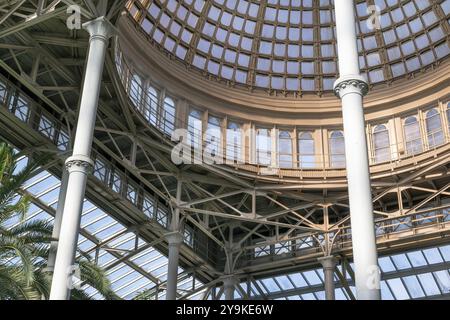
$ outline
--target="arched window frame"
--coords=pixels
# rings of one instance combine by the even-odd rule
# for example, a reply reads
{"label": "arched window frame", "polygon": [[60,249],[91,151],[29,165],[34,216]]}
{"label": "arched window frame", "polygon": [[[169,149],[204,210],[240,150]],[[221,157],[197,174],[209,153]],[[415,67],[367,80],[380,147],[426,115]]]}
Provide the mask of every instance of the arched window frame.
{"label": "arched window frame", "polygon": [[405,145],[405,151],[408,156],[418,154],[423,152],[423,143],[422,134],[420,126],[420,122],[417,116],[413,115],[406,117],[403,121],[403,130]]}
{"label": "arched window frame", "polygon": [[226,133],[226,159],[229,161],[236,162],[240,163],[243,162],[242,134],[242,127],[239,123],[232,121],[228,121]]}
{"label": "arched window frame", "polygon": [[256,128],[256,142],[255,146],[256,156],[256,160],[257,164],[265,166],[271,166],[272,147],[272,143],[271,128],[266,128],[260,127],[262,128]]}
{"label": "arched window frame", "polygon": [[196,149],[200,149],[202,145],[203,137],[202,125],[203,112],[196,109],[190,109],[190,111],[188,117],[188,128],[187,128],[190,135],[191,143],[191,147],[195,148]]}
{"label": "arched window frame", "polygon": [[205,134],[205,138],[206,146],[205,150],[207,154],[216,155],[222,154],[222,124],[223,120],[216,116],[212,115],[208,115],[207,128]]}
{"label": "arched window frame", "polygon": [[378,124],[373,127],[372,134],[373,158],[374,163],[380,163],[390,161],[392,158],[391,147],[390,142],[389,129],[388,124]]}
{"label": "arched window frame", "polygon": [[146,91],[146,98],[144,114],[145,117],[149,123],[155,126],[157,125],[158,114],[159,112],[159,107],[160,91],[150,84],[147,88]]}
{"label": "arched window frame", "polygon": [[437,108],[431,108],[425,112],[425,121],[428,146],[431,149],[443,144],[445,142],[444,137],[441,114]]}
{"label": "arched window frame", "polygon": [[[344,135],[343,131],[339,130],[335,130],[330,133],[329,139],[330,167],[335,168],[345,168],[346,164],[345,159],[345,144]],[[337,150],[338,148],[342,148],[342,150]]]}
{"label": "arched window frame", "polygon": [[176,104],[174,99],[169,96],[165,96],[164,99],[163,104],[163,108],[161,111],[161,116],[160,127],[161,131],[162,131],[168,135],[171,135],[175,127],[176,108]]}
{"label": "arched window frame", "polygon": [[316,167],[315,150],[315,143],[314,136],[313,132],[309,131],[302,131],[298,133],[298,167],[303,169],[314,168]]}
{"label": "arched window frame", "polygon": [[[293,145],[292,132],[291,132],[287,130],[279,130],[278,133],[278,164],[280,168],[293,168]],[[282,150],[282,148],[286,148],[289,150]]]}

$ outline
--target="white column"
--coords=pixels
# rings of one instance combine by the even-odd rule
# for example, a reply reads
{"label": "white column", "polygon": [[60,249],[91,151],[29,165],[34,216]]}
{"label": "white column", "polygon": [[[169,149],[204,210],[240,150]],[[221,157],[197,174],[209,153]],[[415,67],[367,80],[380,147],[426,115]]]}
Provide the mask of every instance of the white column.
{"label": "white column", "polygon": [[334,257],[332,256],[327,256],[325,257],[319,258],[318,260],[321,264],[323,268],[324,276],[324,284],[326,300],[335,300],[335,291],[334,272],[336,265],[336,261]]}
{"label": "white column", "polygon": [[82,25],[90,33],[89,49],[79,112],[76,135],[72,156],[66,160],[66,167],[69,173],[66,197],[64,207],[60,233],[50,295],[50,300],[64,300],[70,298],[71,281],[74,270],[73,266],[77,244],[79,229],[87,176],[93,165],[90,155],[94,129],[105,55],[109,38],[112,34],[114,28],[103,16]]}
{"label": "white column", "polygon": [[169,246],[168,261],[168,272],[166,286],[166,300],[176,300],[177,286],[178,271],[179,259],[179,254],[180,248],[183,238],[181,234],[177,231],[170,233],[166,234],[166,238],[168,242]]}
{"label": "white column", "polygon": [[179,257],[180,246],[181,246],[183,240],[183,236],[180,232],[180,209],[182,189],[182,181],[178,176],[176,195],[175,208],[172,215],[171,220],[170,228],[171,232],[165,235],[168,242],[169,247],[168,260],[168,273],[166,285],[167,285],[166,292],[166,300],[176,300],[177,286],[178,275]]}
{"label": "white column", "polygon": [[68,172],[64,167],[62,176],[60,188],[57,207],[54,218],[52,234],[52,238],[57,240],[51,241],[49,252],[49,255],[47,263],[47,271],[53,273],[55,264],[57,250],[58,244],[58,240],[60,236],[60,232],[63,212],[66,194],[68,182]]}
{"label": "white column", "polygon": [[368,153],[365,131],[365,124],[363,106],[363,97],[368,91],[368,86],[365,80],[360,74],[356,40],[355,17],[355,5],[353,0],[335,0],[336,24],[340,77],[336,82],[334,87],[336,95],[342,100],[342,105],[345,141],[345,149],[351,223],[353,251],[357,297],[360,300],[380,300],[379,269],[377,263],[376,243],[369,170]]}
{"label": "white column", "polygon": [[225,300],[234,300],[234,293],[236,282],[236,278],[230,274],[223,279],[223,284]]}

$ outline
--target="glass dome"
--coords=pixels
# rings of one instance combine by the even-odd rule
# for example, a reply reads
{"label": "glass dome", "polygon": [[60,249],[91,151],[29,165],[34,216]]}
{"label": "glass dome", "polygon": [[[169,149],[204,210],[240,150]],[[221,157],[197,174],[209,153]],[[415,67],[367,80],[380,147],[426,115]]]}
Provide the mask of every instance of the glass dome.
{"label": "glass dome", "polygon": [[[128,2],[129,12],[149,38],[189,66],[202,70],[204,74],[230,83],[281,91],[314,92],[319,93],[331,90],[338,73],[334,11],[332,0],[270,0],[266,1],[244,0],[142,0]],[[421,71],[450,55],[449,41],[450,0],[433,1],[427,0],[374,0],[375,6],[370,6],[364,1],[357,0],[356,5],[359,60],[361,71],[372,85],[385,82],[390,83],[397,78]]]}

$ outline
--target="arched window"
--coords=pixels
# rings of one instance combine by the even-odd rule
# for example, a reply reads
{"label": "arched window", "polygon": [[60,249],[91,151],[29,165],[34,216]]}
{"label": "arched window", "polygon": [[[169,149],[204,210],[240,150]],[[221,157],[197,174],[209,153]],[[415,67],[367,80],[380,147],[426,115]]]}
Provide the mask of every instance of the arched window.
{"label": "arched window", "polygon": [[407,155],[412,155],[420,153],[423,151],[422,140],[420,129],[420,124],[415,116],[412,116],[405,119],[404,124],[405,143]]}
{"label": "arched window", "polygon": [[202,141],[202,114],[200,111],[196,110],[191,110],[189,114],[188,121],[188,130],[191,137],[191,147],[198,149],[202,148],[201,147]]}
{"label": "arched window", "polygon": [[269,166],[271,163],[271,145],[272,147],[271,138],[271,134],[270,129],[260,128],[258,128],[256,134],[256,147],[257,163],[261,165],[264,165]]}
{"label": "arched window", "polygon": [[292,153],[292,140],[290,132],[286,131],[281,131],[279,132],[278,141],[278,155],[279,167],[282,168],[292,168],[293,164]]}
{"label": "arched window", "polygon": [[145,113],[145,117],[149,122],[151,124],[155,126],[157,125],[158,112],[158,108],[159,92],[154,88],[150,86],[147,90],[146,104]]}
{"label": "arched window", "polygon": [[315,168],[315,149],[313,136],[311,132],[299,132],[298,137],[298,154],[299,168]]}
{"label": "arched window", "polygon": [[450,132],[450,102],[447,103],[447,108],[446,112],[447,116],[447,121],[448,123],[447,124]]}
{"label": "arched window", "polygon": [[377,125],[373,131],[373,141],[374,155],[374,159],[375,163],[385,162],[391,160],[390,142],[389,135],[389,131],[385,125]]}
{"label": "arched window", "polygon": [[142,80],[137,74],[133,74],[130,85],[129,94],[130,97],[135,107],[140,111],[142,106],[141,102],[143,90],[142,89]]}
{"label": "arched window", "polygon": [[429,147],[432,148],[440,145],[444,143],[444,137],[442,129],[442,123],[441,118],[439,113],[436,109],[432,109],[426,113],[426,125],[428,140]]}
{"label": "arched window", "polygon": [[174,102],[171,98],[167,97],[164,99],[164,103],[161,118],[161,130],[165,133],[169,135],[171,135],[172,131],[174,130],[175,124],[175,104]]}
{"label": "arched window", "polygon": [[345,167],[345,145],[344,136],[342,131],[333,131],[330,136],[329,146],[330,150],[330,161],[331,167],[336,168],[341,168]]}
{"label": "arched window", "polygon": [[241,127],[238,123],[232,122],[228,122],[227,135],[227,141],[226,152],[227,160],[235,162],[242,162],[242,142]]}
{"label": "arched window", "polygon": [[214,156],[219,154],[223,151],[220,150],[222,144],[221,143],[222,136],[221,131],[221,119],[213,116],[209,116],[208,118],[207,131],[205,135],[206,146],[206,150],[207,154]]}

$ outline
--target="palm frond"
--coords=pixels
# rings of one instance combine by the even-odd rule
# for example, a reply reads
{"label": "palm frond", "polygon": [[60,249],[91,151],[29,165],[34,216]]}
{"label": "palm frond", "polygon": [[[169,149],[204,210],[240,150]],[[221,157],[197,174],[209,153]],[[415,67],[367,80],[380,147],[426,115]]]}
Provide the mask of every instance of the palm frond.
{"label": "palm frond", "polygon": [[84,259],[79,259],[77,262],[80,268],[82,281],[88,284],[94,288],[107,299],[114,300],[120,299],[114,292],[111,287],[111,283],[107,277],[106,273],[103,269],[92,262]]}

